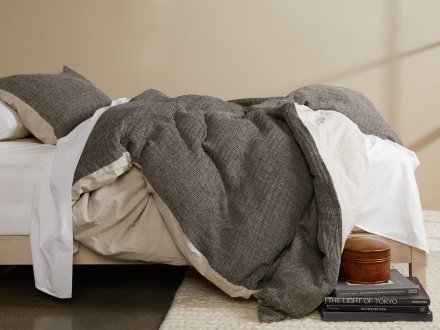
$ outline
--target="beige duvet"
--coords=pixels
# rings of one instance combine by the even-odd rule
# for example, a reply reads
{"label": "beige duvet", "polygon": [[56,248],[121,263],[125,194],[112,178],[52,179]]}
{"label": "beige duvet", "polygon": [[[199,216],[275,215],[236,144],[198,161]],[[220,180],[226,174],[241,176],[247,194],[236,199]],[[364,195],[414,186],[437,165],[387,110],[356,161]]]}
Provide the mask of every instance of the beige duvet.
{"label": "beige duvet", "polygon": [[[130,170],[116,178],[114,182],[92,191],[82,193],[79,198],[73,205],[74,238],[91,249],[104,255],[126,260],[135,260],[176,265],[187,265],[188,263],[184,256],[179,251],[170,234],[157,205],[155,192],[145,180],[138,168],[133,166]],[[82,190],[91,190],[83,186]]]}

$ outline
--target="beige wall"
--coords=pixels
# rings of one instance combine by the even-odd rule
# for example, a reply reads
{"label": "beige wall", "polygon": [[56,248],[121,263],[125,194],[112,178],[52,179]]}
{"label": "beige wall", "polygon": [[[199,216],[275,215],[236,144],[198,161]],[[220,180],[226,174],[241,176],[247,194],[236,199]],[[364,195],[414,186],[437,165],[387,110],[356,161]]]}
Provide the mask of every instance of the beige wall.
{"label": "beige wall", "polygon": [[435,0],[428,1],[356,0],[287,0],[283,1],[241,0],[216,1],[202,0],[147,1],[143,0],[79,0],[75,1],[47,0],[42,1],[0,0],[0,76],[32,72],[58,72],[64,63],[81,72],[112,97],[133,96],[147,88],[159,89],[170,95],[189,93],[212,94],[226,99],[253,96],[282,95],[307,83],[325,83],[345,86],[363,91],[379,108],[402,137],[406,145],[415,148],[422,164],[417,173],[424,209],[440,209],[440,74],[440,2]]}

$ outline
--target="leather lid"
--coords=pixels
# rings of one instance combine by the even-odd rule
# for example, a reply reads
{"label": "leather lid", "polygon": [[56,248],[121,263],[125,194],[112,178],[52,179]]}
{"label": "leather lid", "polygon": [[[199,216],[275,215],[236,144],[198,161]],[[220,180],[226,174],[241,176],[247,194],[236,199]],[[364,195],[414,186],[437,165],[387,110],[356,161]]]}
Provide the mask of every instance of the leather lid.
{"label": "leather lid", "polygon": [[348,258],[354,260],[371,260],[389,258],[390,256],[390,247],[388,243],[384,241],[366,236],[359,236],[355,237],[348,238],[345,244],[342,256],[344,258]]}

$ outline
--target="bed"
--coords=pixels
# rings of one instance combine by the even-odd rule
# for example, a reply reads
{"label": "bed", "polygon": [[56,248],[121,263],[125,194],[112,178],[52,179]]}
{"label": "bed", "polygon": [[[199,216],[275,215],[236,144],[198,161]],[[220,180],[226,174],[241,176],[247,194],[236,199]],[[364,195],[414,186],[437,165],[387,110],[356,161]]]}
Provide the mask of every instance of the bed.
{"label": "bed", "polygon": [[[55,151],[55,146],[44,144],[34,138],[25,138],[16,140],[0,142],[0,185],[1,189],[0,194],[0,243],[0,265],[32,265],[32,259],[29,240],[31,211],[35,185],[38,176],[50,157]],[[81,247],[74,257],[75,264],[129,264],[130,262],[107,258],[90,250],[85,247]]]}
{"label": "bed", "polygon": [[231,297],[258,297],[260,320],[270,322],[307,315],[319,305],[336,284],[343,244],[349,235],[376,235],[392,245],[392,262],[409,264],[411,274],[426,283],[426,262],[424,252],[428,250],[417,186],[413,172],[419,163],[414,153],[402,146],[399,137],[365,96],[347,88],[324,85],[307,85],[281,97],[256,98],[225,101],[211,96],[189,95],[170,97],[156,90],[147,90],[132,99],[120,99],[113,101],[84,77],[65,66],[61,73],[12,76],[0,79],[0,98],[8,112],[38,139],[0,142],[0,161],[3,210],[0,219],[0,264],[33,264],[36,288],[59,298],[70,298],[72,294],[72,264],[103,264],[153,262],[176,265],[189,264]]}
{"label": "bed", "polygon": [[[0,142],[0,185],[2,189],[0,193],[0,207],[2,211],[0,215],[0,265],[32,265],[32,260],[29,237],[30,231],[30,217],[35,183],[40,172],[51,154],[55,152],[55,146],[43,144],[34,138]],[[369,233],[358,228],[352,232],[350,236],[368,235],[388,242],[391,247],[391,257],[392,263],[403,263],[408,264],[410,276],[417,276],[426,288],[426,252],[421,249],[381,236]],[[141,262],[111,258],[98,253],[80,244],[78,251],[74,256],[73,263],[79,265],[102,265],[119,264],[124,265],[137,264]]]}

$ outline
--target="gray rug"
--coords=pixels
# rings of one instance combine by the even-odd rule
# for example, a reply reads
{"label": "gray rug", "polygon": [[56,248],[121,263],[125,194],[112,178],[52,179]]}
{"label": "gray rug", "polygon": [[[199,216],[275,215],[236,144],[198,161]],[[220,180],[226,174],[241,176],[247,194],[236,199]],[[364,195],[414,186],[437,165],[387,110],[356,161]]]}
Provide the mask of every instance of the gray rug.
{"label": "gray rug", "polygon": [[[161,330],[172,329],[284,329],[328,329],[336,327],[340,329],[374,329],[378,328],[395,329],[440,329],[440,321],[436,319],[440,316],[440,211],[424,211],[426,231],[429,239],[430,253],[428,257],[428,271],[427,275],[428,291],[431,298],[431,306],[434,316],[434,322],[430,323],[424,322],[352,322],[334,323],[321,321],[320,313],[316,311],[301,319],[297,319],[268,324],[259,322],[257,314],[257,305],[256,300],[234,299],[230,298],[198,274],[193,269],[189,270],[177,292],[172,306],[161,326]],[[403,265],[392,265],[403,273],[407,275],[408,269]]]}

